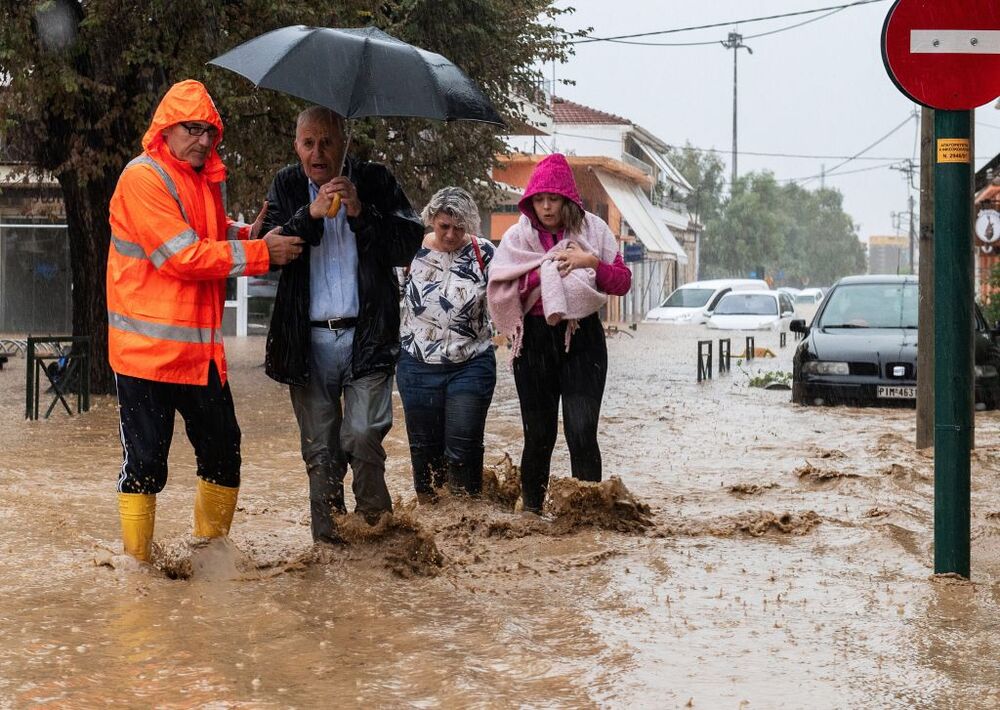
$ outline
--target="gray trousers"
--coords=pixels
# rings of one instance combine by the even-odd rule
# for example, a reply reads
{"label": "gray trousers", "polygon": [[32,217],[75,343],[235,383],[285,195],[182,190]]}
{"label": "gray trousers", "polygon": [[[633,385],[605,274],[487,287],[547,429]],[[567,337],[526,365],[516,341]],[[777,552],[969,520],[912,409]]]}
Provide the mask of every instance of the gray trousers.
{"label": "gray trousers", "polygon": [[352,469],[356,511],[369,517],[392,509],[391,500],[385,481],[385,452],[382,443],[392,424],[392,374],[376,373],[355,380],[351,373],[354,328],[336,331],[313,328],[309,383],[304,386],[290,386],[290,397],[300,431],[302,456],[308,473],[313,540],[330,541],[337,539],[331,518],[334,512],[346,512],[343,483],[348,463]]}

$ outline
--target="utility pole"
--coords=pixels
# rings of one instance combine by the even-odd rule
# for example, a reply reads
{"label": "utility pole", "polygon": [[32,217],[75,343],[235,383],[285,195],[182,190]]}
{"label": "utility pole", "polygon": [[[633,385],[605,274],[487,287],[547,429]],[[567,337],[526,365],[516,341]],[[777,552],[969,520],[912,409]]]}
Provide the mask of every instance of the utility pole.
{"label": "utility pole", "polygon": [[752,55],[752,49],[742,43],[743,35],[733,32],[729,32],[727,40],[721,43],[727,49],[733,49],[733,130],[732,153],[732,174],[730,191],[734,188],[737,178],[737,164],[738,148],[737,133],[738,123],[737,118],[738,96],[738,72],[737,67],[738,63],[737,58],[739,49],[745,49]]}
{"label": "utility pole", "polygon": [[912,193],[917,187],[914,182],[914,177],[918,174],[918,169],[913,160],[907,159],[900,165],[892,165],[891,169],[896,170],[904,174],[908,185],[911,191],[908,198],[909,230],[909,242],[908,246],[909,254],[909,273],[913,274],[917,273],[915,269],[915,246],[916,240],[914,211],[915,201]]}
{"label": "utility pole", "polygon": [[934,338],[935,334],[934,317],[934,197],[933,193],[935,156],[934,147],[934,109],[923,107],[921,113],[920,205],[920,259],[918,275],[918,321],[916,449],[925,449],[934,446]]}
{"label": "utility pole", "polygon": [[915,231],[915,217],[914,213],[915,199],[911,193],[908,199],[909,215],[909,274],[916,274],[915,249],[915,242],[916,238]]}

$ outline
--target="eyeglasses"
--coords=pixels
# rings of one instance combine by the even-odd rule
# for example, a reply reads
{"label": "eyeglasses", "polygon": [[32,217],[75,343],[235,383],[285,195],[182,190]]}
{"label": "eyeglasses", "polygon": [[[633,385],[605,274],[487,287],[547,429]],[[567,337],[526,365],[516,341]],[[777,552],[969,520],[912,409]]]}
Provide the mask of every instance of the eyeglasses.
{"label": "eyeglasses", "polygon": [[209,136],[213,139],[217,137],[219,133],[218,129],[214,126],[183,122],[179,124],[193,137],[199,137],[203,135],[207,132]]}

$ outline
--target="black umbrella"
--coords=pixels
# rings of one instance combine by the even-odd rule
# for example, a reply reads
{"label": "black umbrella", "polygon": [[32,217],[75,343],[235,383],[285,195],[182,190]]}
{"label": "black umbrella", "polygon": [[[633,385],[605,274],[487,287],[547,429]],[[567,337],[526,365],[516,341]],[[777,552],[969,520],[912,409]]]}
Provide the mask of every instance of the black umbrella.
{"label": "black umbrella", "polygon": [[244,43],[208,62],[241,74],[258,86],[277,90],[329,108],[348,119],[375,116],[417,117],[449,121],[456,120],[478,121],[503,126],[504,122],[479,87],[451,62],[442,56],[403,42],[375,28],[318,28],[299,25],[274,30]]}

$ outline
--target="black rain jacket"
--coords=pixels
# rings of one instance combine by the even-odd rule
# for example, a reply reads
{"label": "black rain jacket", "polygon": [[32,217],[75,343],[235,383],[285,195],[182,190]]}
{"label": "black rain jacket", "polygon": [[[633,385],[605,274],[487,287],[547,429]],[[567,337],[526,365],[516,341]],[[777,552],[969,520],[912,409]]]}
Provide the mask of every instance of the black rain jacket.
{"label": "black rain jacket", "polygon": [[[407,267],[423,241],[424,226],[392,174],[381,164],[348,160],[344,172],[356,186],[363,208],[359,217],[347,217],[356,238],[358,254],[358,287],[359,311],[353,344],[352,373],[355,379],[379,371],[393,372],[399,353],[400,306],[398,281],[393,267]],[[308,179],[301,164],[283,168],[275,177],[267,195],[268,206],[263,232],[281,225],[283,234],[300,236],[307,244],[299,258],[282,268],[266,343],[265,370],[269,377],[285,384],[302,385],[308,383],[311,339],[309,313],[310,281],[310,246],[318,245],[323,236],[323,220],[310,218]]]}

